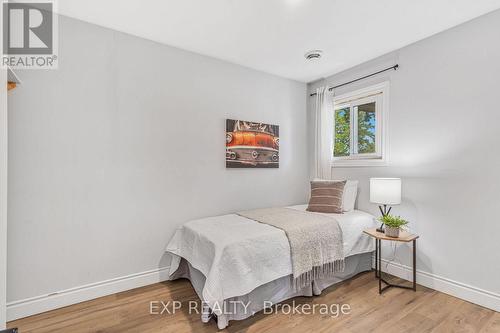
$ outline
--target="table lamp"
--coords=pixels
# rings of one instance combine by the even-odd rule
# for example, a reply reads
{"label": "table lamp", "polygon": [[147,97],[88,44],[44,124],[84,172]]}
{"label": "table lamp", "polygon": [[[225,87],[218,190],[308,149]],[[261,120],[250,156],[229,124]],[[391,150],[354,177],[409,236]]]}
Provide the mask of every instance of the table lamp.
{"label": "table lamp", "polygon": [[[401,203],[401,178],[370,178],[370,202],[374,203],[379,204],[379,208],[382,215],[383,216],[389,215],[392,208],[391,205],[397,205]],[[376,231],[384,232],[383,223]]]}

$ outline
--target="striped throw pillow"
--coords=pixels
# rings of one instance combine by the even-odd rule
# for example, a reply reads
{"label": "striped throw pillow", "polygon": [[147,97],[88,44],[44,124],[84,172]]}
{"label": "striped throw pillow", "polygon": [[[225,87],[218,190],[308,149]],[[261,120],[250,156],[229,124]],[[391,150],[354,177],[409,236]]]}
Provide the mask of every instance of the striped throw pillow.
{"label": "striped throw pillow", "polygon": [[346,181],[311,181],[311,194],[309,203],[307,211],[313,212],[330,213],[335,213],[342,214],[342,207],[343,193]]}

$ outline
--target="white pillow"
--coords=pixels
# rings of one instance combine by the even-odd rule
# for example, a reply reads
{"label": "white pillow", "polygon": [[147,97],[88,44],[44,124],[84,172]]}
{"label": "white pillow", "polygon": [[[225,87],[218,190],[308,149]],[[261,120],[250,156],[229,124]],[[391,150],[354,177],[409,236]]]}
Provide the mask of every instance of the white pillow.
{"label": "white pillow", "polygon": [[343,197],[343,201],[342,208],[343,212],[348,212],[354,210],[357,195],[358,185],[358,181],[356,180],[347,180],[347,181],[344,188]]}
{"label": "white pillow", "polygon": [[[347,180],[344,189],[343,196],[342,211],[344,212],[348,212],[354,210],[357,195],[358,185],[359,182],[356,180]],[[315,178],[314,181],[333,181],[331,180],[330,180]],[[332,180],[335,181],[343,181],[341,180]]]}

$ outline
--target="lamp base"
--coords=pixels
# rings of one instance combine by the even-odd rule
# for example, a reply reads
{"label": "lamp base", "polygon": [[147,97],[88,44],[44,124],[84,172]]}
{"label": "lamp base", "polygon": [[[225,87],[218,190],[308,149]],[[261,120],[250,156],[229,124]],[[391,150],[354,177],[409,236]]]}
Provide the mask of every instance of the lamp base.
{"label": "lamp base", "polygon": [[[387,210],[387,206],[385,203],[383,206],[379,206],[379,209],[383,217],[389,215],[392,208],[393,207],[389,207]],[[384,227],[384,223],[382,223],[380,227],[376,229],[376,231],[381,233],[385,233]]]}

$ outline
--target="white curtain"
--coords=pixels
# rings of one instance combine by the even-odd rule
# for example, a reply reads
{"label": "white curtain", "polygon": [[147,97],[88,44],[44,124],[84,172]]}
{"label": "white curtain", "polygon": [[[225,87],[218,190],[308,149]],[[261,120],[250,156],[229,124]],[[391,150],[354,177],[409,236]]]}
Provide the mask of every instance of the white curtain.
{"label": "white curtain", "polygon": [[316,90],[316,94],[314,130],[314,163],[313,176],[314,178],[331,179],[332,174],[331,169],[331,164],[333,156],[333,130],[334,126],[333,107],[333,93],[326,87],[321,87]]}

